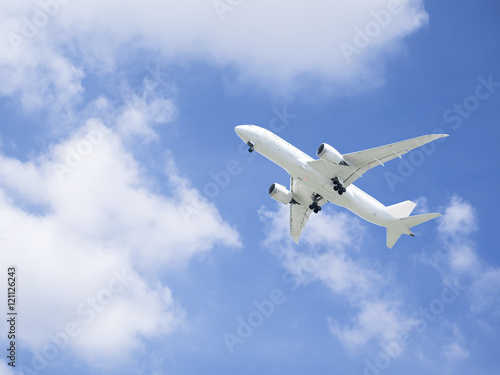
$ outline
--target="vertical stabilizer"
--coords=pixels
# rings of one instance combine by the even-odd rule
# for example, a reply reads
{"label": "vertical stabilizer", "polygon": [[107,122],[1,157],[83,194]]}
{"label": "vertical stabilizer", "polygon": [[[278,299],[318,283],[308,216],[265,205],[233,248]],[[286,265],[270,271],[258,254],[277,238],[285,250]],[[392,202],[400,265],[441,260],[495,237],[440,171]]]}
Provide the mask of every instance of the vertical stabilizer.
{"label": "vertical stabilizer", "polygon": [[395,217],[396,218],[401,218],[408,217],[416,206],[416,203],[408,200],[403,202],[386,207],[388,213]]}

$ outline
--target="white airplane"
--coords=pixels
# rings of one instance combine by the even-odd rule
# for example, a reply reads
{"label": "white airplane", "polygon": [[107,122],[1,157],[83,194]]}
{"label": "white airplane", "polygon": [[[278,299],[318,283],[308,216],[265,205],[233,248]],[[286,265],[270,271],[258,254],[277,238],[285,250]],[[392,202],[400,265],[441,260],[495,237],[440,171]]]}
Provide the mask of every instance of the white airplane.
{"label": "white airplane", "polygon": [[320,160],[315,160],[270,131],[255,125],[241,125],[235,127],[236,134],[249,146],[249,152],[256,151],[283,168],[290,174],[290,191],[284,186],[274,182],[269,189],[269,195],[274,199],[285,204],[290,204],[290,229],[293,240],[297,243],[311,212],[318,213],[327,201],[346,208],[366,220],[387,229],[387,247],[392,248],[402,234],[414,236],[410,228],[440,216],[439,212],[409,216],[417,204],[409,200],[387,207],[363,191],[352,184],[357,178],[370,169],[402,155],[433,140],[448,136],[444,134],[426,135],[387,145],[358,152],[342,155],[333,147],[325,143],[321,144],[316,152]]}

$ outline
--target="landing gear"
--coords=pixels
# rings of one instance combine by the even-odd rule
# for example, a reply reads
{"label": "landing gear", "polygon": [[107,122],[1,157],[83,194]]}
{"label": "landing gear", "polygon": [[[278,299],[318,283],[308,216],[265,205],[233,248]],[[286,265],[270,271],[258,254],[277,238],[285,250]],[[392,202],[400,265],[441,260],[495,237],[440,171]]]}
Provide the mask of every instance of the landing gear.
{"label": "landing gear", "polygon": [[310,209],[314,211],[314,213],[319,213],[317,212],[321,211],[322,207],[318,205],[317,201],[313,201],[309,206]]}
{"label": "landing gear", "polygon": [[247,141],[247,145],[249,146],[248,152],[250,152],[250,153],[254,151],[254,145],[250,140],[248,143]]}
{"label": "landing gear", "polygon": [[331,179],[334,184],[334,185],[333,189],[338,192],[339,195],[341,195],[346,192],[346,188],[342,186],[342,184],[337,177]]}

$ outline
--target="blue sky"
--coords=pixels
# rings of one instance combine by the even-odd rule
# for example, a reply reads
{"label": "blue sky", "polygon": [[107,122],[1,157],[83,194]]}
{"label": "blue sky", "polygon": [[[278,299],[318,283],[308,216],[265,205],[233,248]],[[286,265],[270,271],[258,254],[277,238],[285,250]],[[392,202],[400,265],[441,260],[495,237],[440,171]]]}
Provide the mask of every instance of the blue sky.
{"label": "blue sky", "polygon": [[[500,92],[499,4],[495,1],[430,2],[421,0],[336,2],[276,1],[213,1],[209,0],[121,2],[9,1],[0,4],[0,230],[1,264],[18,266],[16,369],[0,358],[0,374],[196,374],[200,373],[339,374],[498,374],[500,264],[497,252],[498,172],[493,155],[497,145]],[[415,229],[416,238],[403,236],[391,251],[385,247],[385,231],[332,204],[310,219],[299,246],[288,235],[288,207],[271,200],[266,190],[274,182],[289,184],[288,174],[262,156],[248,153],[233,129],[238,124],[255,124],[272,130],[311,156],[324,141],[344,154],[439,131],[451,137],[365,173],[355,184],[387,206],[409,199],[418,203],[415,213],[439,212],[444,215]],[[7,347],[5,333],[0,340]]]}

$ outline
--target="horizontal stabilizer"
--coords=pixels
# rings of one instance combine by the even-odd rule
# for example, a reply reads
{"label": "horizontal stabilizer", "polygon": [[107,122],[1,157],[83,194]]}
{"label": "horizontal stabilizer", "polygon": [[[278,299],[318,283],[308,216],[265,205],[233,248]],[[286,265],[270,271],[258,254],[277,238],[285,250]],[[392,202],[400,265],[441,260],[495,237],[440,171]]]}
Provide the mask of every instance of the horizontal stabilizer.
{"label": "horizontal stabilizer", "polygon": [[387,238],[386,243],[388,248],[392,248],[398,240],[402,234],[406,234],[412,236],[414,236],[410,229],[415,226],[421,224],[442,215],[438,213],[427,213],[429,214],[424,214],[401,218],[398,220],[396,220],[387,226]]}
{"label": "horizontal stabilizer", "polygon": [[429,214],[424,214],[412,216],[400,219],[406,227],[411,228],[417,225],[421,224],[430,220],[438,217],[442,215],[438,213],[427,213]]}
{"label": "horizontal stabilizer", "polygon": [[387,238],[386,243],[387,247],[391,249],[398,240],[403,233],[399,230],[395,228],[393,228],[387,227]]}
{"label": "horizontal stabilizer", "polygon": [[403,218],[408,217],[416,206],[416,203],[413,202],[408,200],[403,202],[389,206],[387,208],[387,212],[396,218]]}

